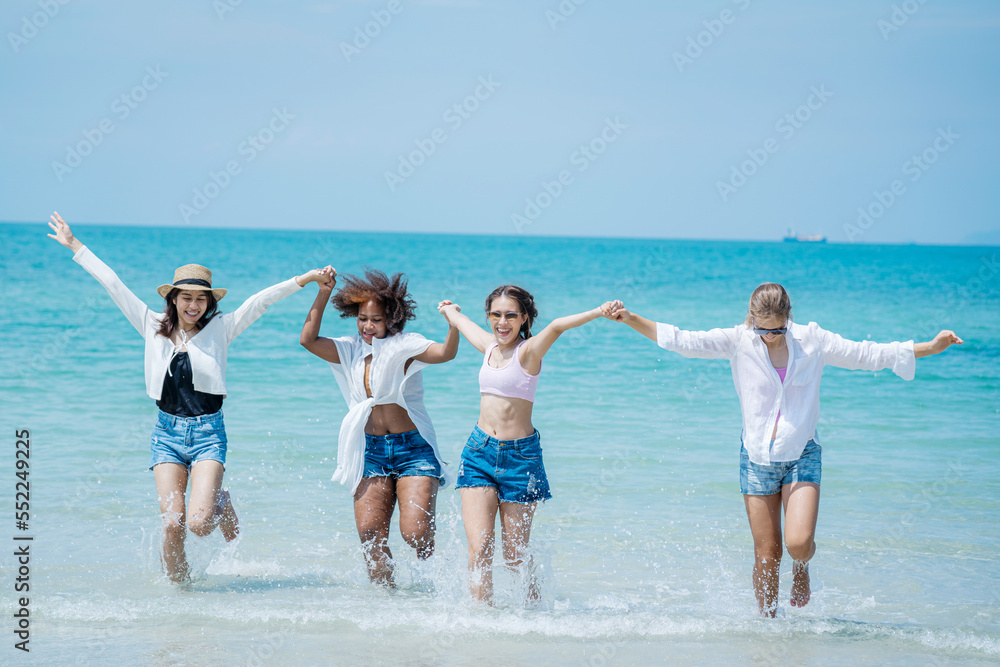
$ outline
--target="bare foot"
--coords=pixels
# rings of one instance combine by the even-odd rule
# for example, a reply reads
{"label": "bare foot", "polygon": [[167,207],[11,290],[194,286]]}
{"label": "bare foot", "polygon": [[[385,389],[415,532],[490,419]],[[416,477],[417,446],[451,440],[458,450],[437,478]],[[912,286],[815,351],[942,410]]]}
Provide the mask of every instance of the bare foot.
{"label": "bare foot", "polygon": [[794,607],[804,607],[809,602],[811,594],[810,585],[810,580],[807,562],[793,561],[793,581],[790,604]]}
{"label": "bare foot", "polygon": [[216,511],[220,521],[218,524],[221,532],[227,542],[234,540],[239,534],[239,521],[232,504],[228,490],[220,490]]}

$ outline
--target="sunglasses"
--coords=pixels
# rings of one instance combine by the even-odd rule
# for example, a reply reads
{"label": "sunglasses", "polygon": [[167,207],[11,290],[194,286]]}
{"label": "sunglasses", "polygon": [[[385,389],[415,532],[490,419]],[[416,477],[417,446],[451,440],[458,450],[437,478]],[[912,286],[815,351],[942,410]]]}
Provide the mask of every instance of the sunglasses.
{"label": "sunglasses", "polygon": [[753,332],[758,335],[774,334],[776,335],[785,334],[787,331],[787,323],[786,327],[775,329],[764,329],[755,327],[757,326],[753,322]]}
{"label": "sunglasses", "polygon": [[523,313],[517,312],[511,312],[503,313],[496,311],[491,311],[487,314],[491,322],[496,322],[501,320],[508,321],[513,321]]}

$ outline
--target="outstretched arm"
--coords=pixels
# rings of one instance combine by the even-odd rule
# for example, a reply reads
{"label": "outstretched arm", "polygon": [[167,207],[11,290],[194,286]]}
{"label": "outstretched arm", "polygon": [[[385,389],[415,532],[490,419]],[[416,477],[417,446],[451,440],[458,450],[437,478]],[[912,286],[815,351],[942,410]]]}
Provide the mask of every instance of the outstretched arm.
{"label": "outstretched arm", "polygon": [[607,302],[601,306],[582,313],[557,318],[548,324],[542,331],[528,339],[523,345],[520,358],[522,366],[531,374],[532,369],[539,368],[540,361],[560,335],[569,330],[583,325],[600,317],[612,318],[612,313],[622,307],[621,302]]}
{"label": "outstretched arm", "polygon": [[[428,364],[437,364],[446,362],[454,359],[457,354],[459,342],[459,332],[458,328],[449,322],[449,328],[444,343],[433,343],[422,353],[413,358],[416,360]],[[438,306],[439,310],[451,301],[441,301]]]}
{"label": "outstretched arm", "polygon": [[690,331],[682,330],[672,325],[654,322],[629,311],[620,306],[611,314],[611,319],[623,322],[653,341],[662,348],[676,352],[688,358],[702,358],[711,359],[731,357],[735,349],[736,329],[714,329],[707,331]]}
{"label": "outstretched arm", "polygon": [[321,271],[326,280],[317,281],[319,288],[316,298],[309,311],[300,336],[300,344],[313,354],[331,363],[340,363],[340,359],[336,344],[332,339],[318,336],[323,315],[335,284],[336,270],[329,266]]}
{"label": "outstretched arm", "polygon": [[329,267],[322,269],[314,269],[304,274],[271,286],[253,295],[249,298],[232,313],[226,313],[222,315],[227,330],[227,339],[229,343],[266,312],[269,306],[281,299],[297,291],[310,282],[324,282],[330,279],[325,272]]}
{"label": "outstretched arm", "polygon": [[641,334],[657,343],[657,332],[656,323],[650,320],[629,311],[622,306],[611,313],[611,319],[619,322],[623,322]]}
{"label": "outstretched arm", "polygon": [[494,339],[492,335],[461,312],[461,308],[450,301],[446,300],[440,303],[438,309],[448,322],[450,326],[456,328],[479,352],[484,353]]}
{"label": "outstretched arm", "polygon": [[965,342],[960,338],[951,330],[942,330],[933,340],[923,343],[914,343],[914,357],[919,358],[938,354],[944,351],[953,344],[957,344],[961,345]]}

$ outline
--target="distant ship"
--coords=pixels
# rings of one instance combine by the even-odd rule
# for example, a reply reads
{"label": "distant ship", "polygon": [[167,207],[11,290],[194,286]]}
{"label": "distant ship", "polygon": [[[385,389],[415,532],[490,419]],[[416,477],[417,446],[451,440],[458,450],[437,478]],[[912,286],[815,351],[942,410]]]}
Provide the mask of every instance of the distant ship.
{"label": "distant ship", "polygon": [[824,235],[796,235],[794,231],[790,229],[784,238],[784,242],[797,243],[801,242],[804,243],[826,243],[828,238]]}

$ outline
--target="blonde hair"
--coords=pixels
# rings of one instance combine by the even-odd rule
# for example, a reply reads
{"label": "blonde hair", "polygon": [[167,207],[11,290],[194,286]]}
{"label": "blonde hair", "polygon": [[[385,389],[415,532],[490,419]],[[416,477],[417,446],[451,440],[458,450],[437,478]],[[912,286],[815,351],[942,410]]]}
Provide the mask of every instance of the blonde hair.
{"label": "blonde hair", "polygon": [[764,283],[757,287],[751,295],[748,308],[748,313],[745,323],[750,328],[755,319],[780,319],[792,320],[792,314],[790,297],[786,291],[779,283]]}

